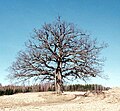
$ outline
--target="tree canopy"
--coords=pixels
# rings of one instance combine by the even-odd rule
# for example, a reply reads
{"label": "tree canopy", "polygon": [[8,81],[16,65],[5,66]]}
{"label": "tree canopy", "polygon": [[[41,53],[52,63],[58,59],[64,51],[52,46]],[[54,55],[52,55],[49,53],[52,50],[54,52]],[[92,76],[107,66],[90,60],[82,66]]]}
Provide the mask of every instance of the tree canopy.
{"label": "tree canopy", "polygon": [[59,16],[56,21],[52,23],[47,24],[45,23],[42,27],[41,29],[34,29],[34,32],[30,40],[25,44],[26,46],[26,50],[22,51],[19,52],[16,60],[10,67],[10,72],[9,77],[13,79],[22,80],[24,81],[33,77],[35,81],[39,80],[44,81],[51,81],[55,82],[56,91],[59,93],[63,92],[62,91],[62,86],[64,81],[69,80],[73,80],[80,79],[85,80],[90,77],[92,77],[101,76],[102,68],[102,67],[104,63],[104,59],[101,58],[100,55],[101,52],[107,45],[104,43],[99,44],[97,40],[98,39],[91,39],[90,35],[79,29],[72,23],[68,23],[64,21],[63,22]]}

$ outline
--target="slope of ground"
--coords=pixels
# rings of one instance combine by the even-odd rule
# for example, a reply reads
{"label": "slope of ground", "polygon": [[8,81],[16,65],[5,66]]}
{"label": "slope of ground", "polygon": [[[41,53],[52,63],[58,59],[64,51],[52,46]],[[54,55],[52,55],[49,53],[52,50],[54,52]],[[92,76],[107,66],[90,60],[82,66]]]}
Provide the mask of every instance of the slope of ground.
{"label": "slope of ground", "polygon": [[24,93],[7,96],[1,96],[0,99],[0,111],[48,111],[46,110],[53,111],[120,111],[120,88],[114,88],[107,91],[106,92],[96,95],[98,94],[89,93],[88,97],[80,96],[84,94],[85,93],[77,92],[66,92],[62,95],[56,95],[52,92],[44,92],[32,93],[28,93],[22,94]]}

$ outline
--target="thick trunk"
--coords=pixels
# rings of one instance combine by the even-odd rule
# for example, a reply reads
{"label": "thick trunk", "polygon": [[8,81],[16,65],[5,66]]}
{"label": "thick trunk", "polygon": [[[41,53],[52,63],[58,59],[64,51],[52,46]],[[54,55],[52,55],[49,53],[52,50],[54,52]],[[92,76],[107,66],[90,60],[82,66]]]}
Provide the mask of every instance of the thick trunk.
{"label": "thick trunk", "polygon": [[63,86],[62,77],[61,73],[58,71],[55,75],[55,90],[57,94],[62,94],[63,90]]}
{"label": "thick trunk", "polygon": [[58,94],[62,94],[63,90],[63,88],[62,77],[61,73],[58,73],[57,80],[57,85],[56,83],[57,87],[57,92]]}
{"label": "thick trunk", "polygon": [[62,94],[63,90],[63,86],[62,77],[62,63],[60,62],[59,61],[58,66],[56,70],[55,77],[55,89],[57,93],[58,94]]}

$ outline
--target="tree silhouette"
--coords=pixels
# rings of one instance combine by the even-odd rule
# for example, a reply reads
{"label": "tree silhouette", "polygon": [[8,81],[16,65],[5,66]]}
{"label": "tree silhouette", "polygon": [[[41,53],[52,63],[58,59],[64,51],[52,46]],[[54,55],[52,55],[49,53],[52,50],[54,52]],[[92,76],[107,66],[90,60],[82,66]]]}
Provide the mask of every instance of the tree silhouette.
{"label": "tree silhouette", "polygon": [[26,44],[26,50],[24,51],[20,51],[16,60],[10,67],[10,72],[9,77],[12,79],[19,79],[24,81],[33,77],[35,81],[39,80],[44,81],[54,81],[55,85],[55,89],[58,93],[62,93],[63,89],[63,82],[67,80],[73,80],[80,79],[85,80],[90,77],[102,76],[101,75],[102,68],[104,61],[104,59],[100,58],[99,53],[100,55],[101,50],[105,48],[106,44],[105,43],[99,44],[96,39],[91,39],[90,36],[81,30],[76,28],[74,24],[72,23],[68,23],[64,21],[63,22],[59,16],[56,21],[52,23],[48,24],[44,24],[41,29],[34,29],[34,33],[31,38]]}

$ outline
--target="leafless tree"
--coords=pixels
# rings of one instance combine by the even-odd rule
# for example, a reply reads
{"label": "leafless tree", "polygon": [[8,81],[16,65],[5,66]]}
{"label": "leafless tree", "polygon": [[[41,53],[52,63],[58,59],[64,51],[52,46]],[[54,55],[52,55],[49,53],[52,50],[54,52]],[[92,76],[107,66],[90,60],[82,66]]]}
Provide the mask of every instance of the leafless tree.
{"label": "leafless tree", "polygon": [[79,29],[78,30],[74,24],[63,21],[62,21],[59,16],[56,21],[52,23],[48,24],[44,24],[41,29],[34,29],[34,34],[33,34],[31,39],[26,43],[26,50],[24,51],[20,51],[16,60],[10,67],[10,72],[9,77],[13,79],[19,79],[24,81],[28,79],[33,78],[36,80],[47,81],[53,81],[55,82],[55,86],[57,93],[62,93],[63,89],[62,90],[63,82],[67,80],[72,80],[81,79],[85,80],[90,77],[102,76],[101,75],[102,68],[104,61],[105,60],[101,58],[99,54],[100,54],[102,49],[106,47],[106,43],[99,44],[96,39],[91,39],[89,35]]}

